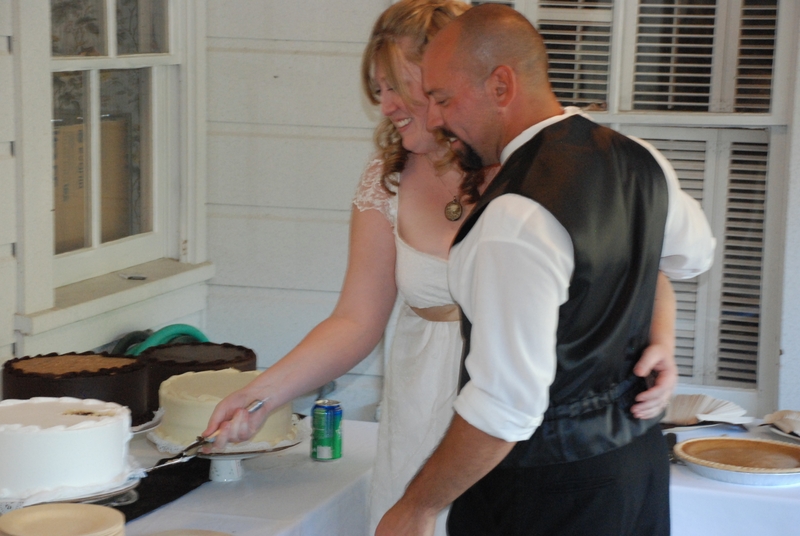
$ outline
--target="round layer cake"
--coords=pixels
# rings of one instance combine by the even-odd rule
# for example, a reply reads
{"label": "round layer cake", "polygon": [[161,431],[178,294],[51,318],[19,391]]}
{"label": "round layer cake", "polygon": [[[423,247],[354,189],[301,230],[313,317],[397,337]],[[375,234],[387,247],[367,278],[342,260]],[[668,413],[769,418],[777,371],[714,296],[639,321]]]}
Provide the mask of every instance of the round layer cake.
{"label": "round layer cake", "polygon": [[147,363],[149,376],[148,401],[148,409],[154,412],[159,408],[159,389],[162,383],[170,377],[188,372],[194,372],[232,368],[242,371],[252,371],[256,369],[256,356],[252,349],[227,343],[208,343],[192,343],[165,345],[150,348],[142,353],[139,357]]}
{"label": "round layer cake", "polygon": [[133,424],[137,425],[149,421],[152,415],[147,406],[148,373],[144,362],[136,358],[112,356],[88,352],[77,354],[52,354],[13,359],[6,362],[3,368],[3,399],[28,399],[34,397],[69,397],[101,400],[127,406],[131,412]]}
{"label": "round layer cake", "polygon": [[38,397],[27,400],[3,400],[0,405],[0,500],[25,499],[37,493],[61,489],[69,497],[69,490],[99,491],[124,482],[128,472],[128,446],[132,435],[130,430],[131,422],[129,409],[114,403],[65,397],[59,398]]}
{"label": "round layer cake", "polygon": [[[190,372],[172,377],[162,383],[160,391],[160,400],[164,413],[161,423],[153,433],[168,443],[185,446],[196,440],[198,435],[204,431],[215,407],[224,397],[250,383],[260,373],[256,371],[241,372],[233,368],[217,371]],[[283,441],[294,438],[295,432],[292,423],[292,404],[288,403],[272,411],[262,428],[248,443],[267,443],[272,447]]]}

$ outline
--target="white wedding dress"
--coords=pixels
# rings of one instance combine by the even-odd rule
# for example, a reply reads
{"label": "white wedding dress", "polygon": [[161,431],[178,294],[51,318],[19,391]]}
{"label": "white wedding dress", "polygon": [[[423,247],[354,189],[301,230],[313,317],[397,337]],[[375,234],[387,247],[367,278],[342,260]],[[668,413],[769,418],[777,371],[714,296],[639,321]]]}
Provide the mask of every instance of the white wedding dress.
{"label": "white wedding dress", "polygon": [[[424,308],[454,303],[447,285],[447,261],[414,249],[401,239],[397,231],[397,196],[387,194],[380,184],[381,164],[377,159],[370,164],[362,177],[354,203],[360,210],[379,209],[393,225],[397,250],[396,280],[400,305],[389,331],[393,333],[385,367],[377,450],[371,489],[371,535],[382,516],[402,495],[408,483],[441,440],[453,416],[452,405],[456,395],[462,345],[459,322],[432,322],[419,317],[410,307]],[[445,535],[446,510],[437,519],[436,536]]]}

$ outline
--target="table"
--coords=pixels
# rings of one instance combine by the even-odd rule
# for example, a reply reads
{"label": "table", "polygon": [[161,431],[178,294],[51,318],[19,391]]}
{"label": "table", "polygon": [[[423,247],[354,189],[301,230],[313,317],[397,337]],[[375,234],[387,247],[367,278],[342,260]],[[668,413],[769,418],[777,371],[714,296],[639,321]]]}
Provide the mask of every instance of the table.
{"label": "table", "polygon": [[[243,536],[340,534],[354,536],[367,535],[369,484],[377,439],[377,423],[344,420],[343,437],[343,459],[330,462],[318,462],[310,459],[308,440],[287,450],[242,461],[245,473],[241,481],[231,483],[209,482],[179,499],[129,523],[126,527],[127,536],[145,536],[160,531],[181,528],[215,530]],[[699,476],[685,466],[672,464],[670,492],[673,536],[764,536],[797,534],[800,526],[800,487],[759,487],[725,483]],[[784,440],[764,427],[750,426],[748,431],[730,426],[717,426],[677,433],[679,441],[699,437],[724,435]],[[140,435],[131,444],[131,451],[145,468],[152,465],[163,456]]]}
{"label": "table", "polygon": [[[684,465],[672,465],[670,493],[672,532],[673,536],[763,536],[800,534],[800,486],[774,487],[731,484],[702,477]],[[676,432],[679,441],[700,437],[722,436],[777,440],[800,445],[800,441],[785,439],[763,427],[748,425],[748,431],[736,426],[721,425],[684,432]]]}
{"label": "table", "polygon": [[[295,447],[242,461],[244,476],[237,482],[208,482],[181,498],[127,524],[126,536],[144,536],[161,531],[183,528],[214,530],[244,536],[303,536],[321,534],[366,535],[368,531],[368,494],[377,440],[377,423],[357,421],[343,421],[343,458],[334,461],[322,462],[311,460],[308,438]],[[131,443],[131,452],[143,466],[148,467],[166,455],[158,452],[143,436],[137,436]]]}

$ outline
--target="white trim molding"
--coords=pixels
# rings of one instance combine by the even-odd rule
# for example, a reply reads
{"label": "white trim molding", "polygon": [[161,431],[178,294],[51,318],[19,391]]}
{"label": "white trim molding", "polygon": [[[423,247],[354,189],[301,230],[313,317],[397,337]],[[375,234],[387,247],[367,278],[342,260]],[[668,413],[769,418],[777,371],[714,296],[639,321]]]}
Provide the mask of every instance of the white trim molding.
{"label": "white trim molding", "polygon": [[[14,320],[14,355],[89,350],[108,343],[130,331],[149,328],[188,317],[204,319],[207,300],[207,282],[214,276],[215,268],[206,258],[206,0],[170,0],[170,52],[161,57],[116,59],[125,66],[154,65],[153,91],[159,98],[156,112],[169,118],[156,127],[160,150],[152,162],[157,174],[152,231],[110,243],[93,257],[81,251],[56,257],[54,250],[53,183],[52,72],[67,69],[85,69],[98,58],[51,59],[50,2],[25,0],[0,0],[0,16],[9,11],[11,22],[0,25],[10,27],[14,108],[13,152],[15,180],[16,240],[12,251],[16,259],[16,304]],[[120,272],[147,276],[146,280],[123,280]],[[79,265],[89,263],[94,272],[84,274]],[[101,60],[90,68],[112,68]]]}

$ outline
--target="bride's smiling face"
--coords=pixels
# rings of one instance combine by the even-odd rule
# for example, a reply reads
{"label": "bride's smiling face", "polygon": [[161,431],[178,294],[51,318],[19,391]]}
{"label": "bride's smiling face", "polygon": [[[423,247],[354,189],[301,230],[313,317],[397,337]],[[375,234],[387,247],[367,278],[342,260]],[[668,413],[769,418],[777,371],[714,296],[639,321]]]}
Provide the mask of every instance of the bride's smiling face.
{"label": "bride's smiling face", "polygon": [[398,88],[393,87],[387,77],[386,71],[380,63],[375,66],[375,82],[377,86],[382,114],[391,120],[401,137],[403,146],[407,150],[416,154],[426,154],[441,150],[440,145],[433,134],[426,129],[426,121],[428,102],[422,89],[421,74],[421,67],[406,60],[402,60],[397,74],[408,93],[408,97],[404,98]]}

